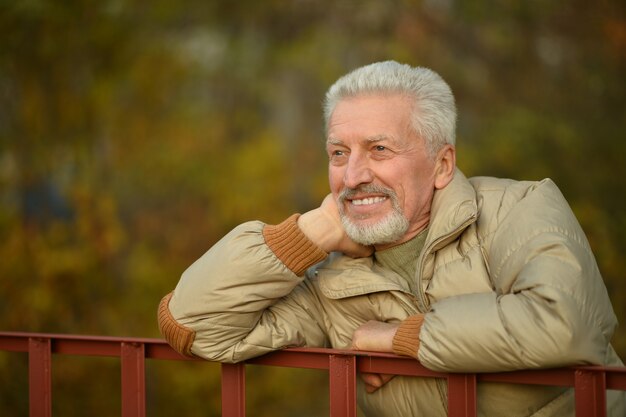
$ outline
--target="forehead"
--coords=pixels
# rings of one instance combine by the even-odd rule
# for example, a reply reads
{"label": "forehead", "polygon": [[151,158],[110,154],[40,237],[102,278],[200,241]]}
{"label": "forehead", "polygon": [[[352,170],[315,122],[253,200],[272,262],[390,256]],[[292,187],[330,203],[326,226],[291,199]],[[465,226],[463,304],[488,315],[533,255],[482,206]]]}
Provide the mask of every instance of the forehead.
{"label": "forehead", "polygon": [[372,94],[346,98],[338,102],[329,119],[327,131],[327,143],[331,144],[357,138],[361,141],[372,142],[386,140],[398,141],[412,135],[412,118],[413,102],[409,97],[399,94]]}

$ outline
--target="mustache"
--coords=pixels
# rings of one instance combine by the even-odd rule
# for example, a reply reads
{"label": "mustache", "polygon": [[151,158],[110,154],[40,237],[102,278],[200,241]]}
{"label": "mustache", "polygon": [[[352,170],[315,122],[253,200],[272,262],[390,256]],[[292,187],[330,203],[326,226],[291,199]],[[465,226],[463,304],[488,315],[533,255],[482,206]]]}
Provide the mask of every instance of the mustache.
{"label": "mustache", "polygon": [[354,197],[361,193],[374,193],[383,195],[392,199],[396,199],[396,193],[391,189],[383,186],[372,184],[365,184],[359,186],[355,188],[344,188],[338,195],[338,200],[341,201]]}

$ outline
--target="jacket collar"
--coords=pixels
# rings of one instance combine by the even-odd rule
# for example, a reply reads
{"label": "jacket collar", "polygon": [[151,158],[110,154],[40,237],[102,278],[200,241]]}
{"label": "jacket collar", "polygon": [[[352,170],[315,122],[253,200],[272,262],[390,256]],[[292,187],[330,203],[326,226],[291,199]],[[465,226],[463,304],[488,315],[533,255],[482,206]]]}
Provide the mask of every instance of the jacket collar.
{"label": "jacket collar", "polygon": [[457,167],[452,181],[444,188],[435,192],[431,208],[431,217],[429,225],[429,230],[424,249],[438,250],[457,237],[467,226],[476,221],[478,214],[478,208],[475,190],[461,171]]}

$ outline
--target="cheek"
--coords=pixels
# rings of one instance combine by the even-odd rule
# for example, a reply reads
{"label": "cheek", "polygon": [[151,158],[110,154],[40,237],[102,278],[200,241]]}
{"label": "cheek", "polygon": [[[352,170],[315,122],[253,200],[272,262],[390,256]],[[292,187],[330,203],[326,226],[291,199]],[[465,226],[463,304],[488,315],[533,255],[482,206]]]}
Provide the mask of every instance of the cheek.
{"label": "cheek", "polygon": [[415,213],[423,212],[423,206],[429,202],[433,192],[433,188],[428,185],[418,181],[414,181],[406,184],[402,191],[404,200],[405,210]]}
{"label": "cheek", "polygon": [[434,187],[420,187],[416,196],[415,195],[415,200],[414,204],[418,212],[422,213],[430,210],[430,206],[434,192]]}
{"label": "cheek", "polygon": [[329,183],[331,192],[334,194],[338,193],[342,189],[343,185],[343,174],[341,170],[336,167],[331,166],[329,169]]}

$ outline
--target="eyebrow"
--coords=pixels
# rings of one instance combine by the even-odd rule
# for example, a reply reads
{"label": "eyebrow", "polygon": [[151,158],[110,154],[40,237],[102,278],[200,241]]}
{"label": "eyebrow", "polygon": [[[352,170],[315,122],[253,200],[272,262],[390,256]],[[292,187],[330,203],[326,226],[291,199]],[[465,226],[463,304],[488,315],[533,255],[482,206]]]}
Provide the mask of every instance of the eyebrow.
{"label": "eyebrow", "polygon": [[[398,141],[392,136],[381,134],[365,138],[364,142],[369,143],[375,143],[387,140],[394,143]],[[343,141],[330,137],[326,140],[326,145],[330,145],[343,146],[345,145]]]}
{"label": "eyebrow", "polygon": [[326,145],[335,145],[339,146],[343,145],[343,142],[341,140],[335,139],[331,137],[329,137],[326,141]]}

